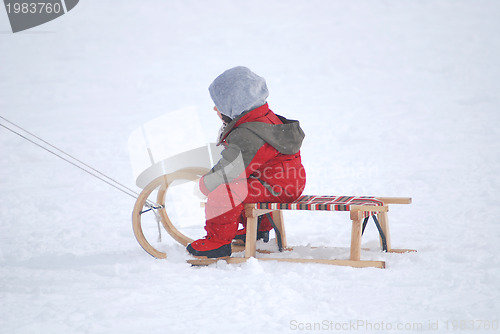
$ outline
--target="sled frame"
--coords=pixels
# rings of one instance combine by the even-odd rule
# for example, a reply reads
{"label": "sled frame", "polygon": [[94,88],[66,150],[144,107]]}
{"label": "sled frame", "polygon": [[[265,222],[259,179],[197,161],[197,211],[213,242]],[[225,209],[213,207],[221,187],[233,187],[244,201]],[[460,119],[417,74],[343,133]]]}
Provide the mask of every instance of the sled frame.
{"label": "sled frame", "polygon": [[[304,209],[281,208],[279,209],[258,209],[259,203],[250,203],[245,205],[245,216],[247,220],[246,232],[247,231],[244,249],[244,257],[233,257],[222,259],[228,263],[242,263],[251,258],[255,258],[261,261],[271,261],[301,263],[313,263],[326,264],[359,268],[371,267],[378,268],[385,268],[385,261],[381,261],[361,260],[361,238],[368,219],[373,217],[380,235],[380,244],[383,251],[393,253],[397,253],[416,252],[412,249],[392,249],[391,242],[388,218],[389,204],[411,204],[412,199],[407,197],[378,197],[375,199],[384,203],[380,206],[368,205],[351,205],[349,210],[351,223],[351,234],[350,255],[350,259],[325,259],[266,257],[258,257],[256,241],[258,225],[258,218],[263,215],[270,214],[277,231],[276,236],[276,241],[280,248],[287,250],[291,249],[287,245],[283,214],[283,210],[308,210]],[[208,265],[216,262],[220,259],[197,259],[187,261],[193,265]],[[342,210],[320,210],[323,211],[344,211]]]}
{"label": "sled frame", "polygon": [[[370,213],[375,213],[380,229],[380,241],[382,249],[386,248],[387,252],[401,253],[415,251],[410,249],[392,249],[391,244],[388,217],[389,204],[411,204],[411,198],[404,197],[399,198],[377,197],[377,199],[383,202],[384,206],[360,205],[352,205],[350,209],[351,231],[350,256],[348,260],[313,259],[279,258],[265,258],[265,260],[306,263],[310,262],[317,263],[347,266],[362,268],[367,267],[385,268],[385,261],[375,261],[361,260],[361,240],[364,222],[370,215]],[[281,242],[283,248],[287,248],[287,244],[282,210],[294,210],[292,209],[281,209],[277,210],[267,209],[258,209],[255,203],[245,205],[245,214],[247,218],[247,231],[245,247],[245,258],[256,257],[256,244],[257,222],[259,216],[269,213],[271,213],[275,224],[281,235]],[[258,260],[263,260],[263,257]]]}

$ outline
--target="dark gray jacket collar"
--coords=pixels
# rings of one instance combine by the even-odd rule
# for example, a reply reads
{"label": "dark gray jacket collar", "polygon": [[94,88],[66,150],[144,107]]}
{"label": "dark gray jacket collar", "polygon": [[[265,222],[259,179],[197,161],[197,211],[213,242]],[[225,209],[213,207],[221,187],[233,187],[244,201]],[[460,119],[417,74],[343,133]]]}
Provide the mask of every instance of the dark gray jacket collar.
{"label": "dark gray jacket collar", "polygon": [[233,129],[244,128],[249,130],[272,146],[282,154],[294,154],[299,151],[304,138],[305,134],[301,128],[298,120],[290,120],[277,114],[277,116],[284,124],[270,124],[262,122],[248,122],[240,124],[235,128],[235,127],[239,120],[247,114],[247,112],[232,120],[227,126],[226,126],[221,136],[221,143]]}

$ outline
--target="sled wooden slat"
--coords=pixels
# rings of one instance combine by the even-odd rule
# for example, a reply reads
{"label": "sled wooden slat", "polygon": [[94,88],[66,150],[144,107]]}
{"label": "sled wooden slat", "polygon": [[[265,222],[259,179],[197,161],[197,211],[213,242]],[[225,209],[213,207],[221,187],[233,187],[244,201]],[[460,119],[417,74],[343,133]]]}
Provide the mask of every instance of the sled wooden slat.
{"label": "sled wooden slat", "polygon": [[272,212],[272,217],[275,223],[276,227],[280,233],[282,244],[283,249],[287,249],[287,245],[285,229],[284,224],[283,214],[281,210],[277,211]]}
{"label": "sled wooden slat", "polygon": [[383,202],[385,203],[383,204],[411,204],[412,200],[411,198],[403,197],[377,197],[377,199]]}
{"label": "sled wooden slat", "polygon": [[351,211],[350,215],[352,223],[351,234],[350,257],[350,261],[360,261],[361,249],[362,224],[362,219],[363,217],[360,211]]}
{"label": "sled wooden slat", "polygon": [[351,205],[349,211],[354,212],[352,211],[369,212],[386,212],[388,211],[388,207],[386,206],[380,206],[362,205]]}
{"label": "sled wooden slat", "polygon": [[[326,264],[342,266],[348,266],[358,268],[372,267],[379,268],[385,268],[385,263],[382,261],[362,261],[340,260],[318,259],[285,258],[270,258],[266,257],[264,258],[258,258],[259,261],[275,261],[279,262],[300,263],[309,263]],[[232,257],[227,258],[219,259],[213,259],[209,258],[205,259],[198,259],[188,260],[187,262],[194,266],[205,266],[213,264],[219,261],[224,261],[230,264],[237,264],[246,262],[250,258]]]}

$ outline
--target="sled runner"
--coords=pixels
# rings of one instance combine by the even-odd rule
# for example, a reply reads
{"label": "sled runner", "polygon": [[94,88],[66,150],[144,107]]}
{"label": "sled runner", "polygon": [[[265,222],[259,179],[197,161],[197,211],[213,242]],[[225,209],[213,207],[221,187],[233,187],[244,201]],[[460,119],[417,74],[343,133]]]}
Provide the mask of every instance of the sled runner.
{"label": "sled runner", "polygon": [[[370,217],[374,221],[380,235],[380,242],[382,250],[395,253],[410,252],[415,251],[410,249],[392,249],[388,219],[389,204],[411,204],[411,198],[407,198],[336,196],[302,196],[292,203],[251,203],[245,205],[245,215],[247,219],[247,228],[246,241],[244,246],[233,245],[233,256],[222,259],[199,259],[187,260],[193,265],[207,265],[222,260],[231,263],[242,263],[252,257],[265,261],[295,262],[302,263],[317,263],[358,267],[370,267],[385,268],[385,261],[370,261],[361,259],[361,237]],[[277,244],[280,252],[288,250],[282,211],[284,210],[329,211],[349,212],[351,223],[351,234],[350,255],[349,259],[321,259],[281,257],[263,256],[257,256],[256,242],[258,218],[263,215],[270,215],[275,228]],[[158,249],[143,234],[142,217],[145,212],[153,211],[158,221],[158,229],[160,224],[176,241],[185,246],[194,241],[179,231],[171,221],[166,211],[165,204],[166,192],[173,182],[181,180],[195,181],[208,171],[204,168],[185,168],[175,172],[157,177],[144,187],[135,204],[133,212],[133,226],[135,237],[146,252],[157,258],[167,258],[166,252]],[[154,191],[157,191],[155,203],[148,199]],[[235,254],[244,249],[244,257]]]}

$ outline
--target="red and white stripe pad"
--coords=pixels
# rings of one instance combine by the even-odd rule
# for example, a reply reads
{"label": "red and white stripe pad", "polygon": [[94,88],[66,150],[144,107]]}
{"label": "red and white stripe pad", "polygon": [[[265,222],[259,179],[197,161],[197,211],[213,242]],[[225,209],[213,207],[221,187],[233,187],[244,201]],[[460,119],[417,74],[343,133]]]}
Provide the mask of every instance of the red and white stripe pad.
{"label": "red and white stripe pad", "polygon": [[350,211],[350,207],[353,205],[359,205],[382,206],[385,204],[374,197],[369,197],[363,196],[359,197],[353,196],[319,196],[303,195],[293,202],[285,203],[256,203],[256,208],[259,209],[284,210],[307,210],[330,211]]}

